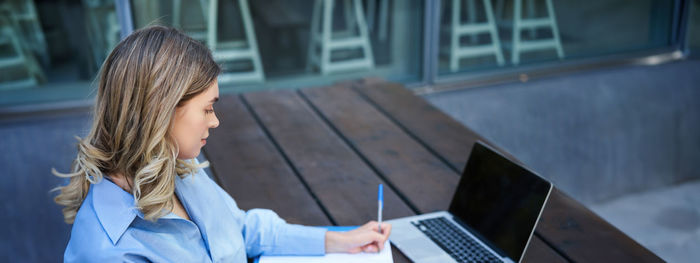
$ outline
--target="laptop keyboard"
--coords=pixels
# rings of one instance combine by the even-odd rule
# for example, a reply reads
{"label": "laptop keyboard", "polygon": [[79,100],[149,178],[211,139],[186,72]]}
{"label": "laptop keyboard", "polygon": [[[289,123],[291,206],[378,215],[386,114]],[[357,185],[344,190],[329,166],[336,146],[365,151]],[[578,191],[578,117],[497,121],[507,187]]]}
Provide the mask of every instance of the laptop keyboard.
{"label": "laptop keyboard", "polygon": [[454,224],[443,217],[438,217],[411,223],[425,234],[453,258],[458,262],[502,262],[478,243],[471,237],[458,228]]}

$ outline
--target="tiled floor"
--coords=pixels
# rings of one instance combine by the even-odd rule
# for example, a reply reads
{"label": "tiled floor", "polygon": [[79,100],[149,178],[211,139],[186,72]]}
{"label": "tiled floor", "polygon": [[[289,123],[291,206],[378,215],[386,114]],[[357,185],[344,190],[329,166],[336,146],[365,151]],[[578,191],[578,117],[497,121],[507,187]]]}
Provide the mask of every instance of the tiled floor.
{"label": "tiled floor", "polygon": [[697,262],[700,257],[700,179],[678,185],[636,194],[632,194],[616,199],[588,206],[595,212],[612,224],[668,262]]}

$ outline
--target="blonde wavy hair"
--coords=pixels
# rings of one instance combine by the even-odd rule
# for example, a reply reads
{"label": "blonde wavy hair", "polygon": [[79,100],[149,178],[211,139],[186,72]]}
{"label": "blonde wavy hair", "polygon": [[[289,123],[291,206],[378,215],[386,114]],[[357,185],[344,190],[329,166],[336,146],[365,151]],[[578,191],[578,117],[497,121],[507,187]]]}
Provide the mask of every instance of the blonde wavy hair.
{"label": "blonde wavy hair", "polygon": [[203,92],[213,84],[221,70],[213,59],[210,51],[205,46],[175,29],[159,26],[152,26],[134,32],[119,43],[103,63],[100,73],[92,126],[86,138],[78,138],[78,152],[70,173],[63,174],[51,169],[54,175],[71,179],[68,184],[54,189],[61,192],[54,199],[59,205],[66,206],[62,210],[66,223],[72,224],[79,208],[87,195],[90,185],[100,182],[105,175],[122,174],[130,184],[137,208],[144,214],[145,219],[155,221],[172,210],[176,176],[183,177],[208,164],[198,165],[191,160],[177,160],[179,149],[171,133],[176,108],[195,96]]}

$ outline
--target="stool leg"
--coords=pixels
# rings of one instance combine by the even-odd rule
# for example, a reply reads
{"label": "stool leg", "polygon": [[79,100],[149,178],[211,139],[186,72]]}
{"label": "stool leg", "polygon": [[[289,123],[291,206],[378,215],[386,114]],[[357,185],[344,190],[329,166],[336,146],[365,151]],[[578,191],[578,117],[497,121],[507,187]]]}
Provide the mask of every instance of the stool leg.
{"label": "stool leg", "polygon": [[42,30],[40,26],[40,20],[37,14],[33,0],[25,0],[23,1],[13,1],[16,3],[10,4],[17,7],[16,13],[12,14],[13,20],[17,24],[20,35],[23,35],[26,42],[25,44],[35,53],[39,56],[39,59],[43,64],[48,65],[50,59],[48,55],[48,51],[46,41]]}
{"label": "stool leg", "polygon": [[373,54],[370,42],[367,24],[366,25],[365,19],[362,12],[361,0],[354,0],[354,6],[356,18],[357,25],[360,36],[363,41],[363,51],[365,59],[368,63],[368,68],[374,68],[374,61]]}
{"label": "stool leg", "polygon": [[495,17],[498,19],[503,19],[504,17],[504,12],[503,14],[504,6],[504,0],[498,0],[496,3],[495,13]]}
{"label": "stool leg", "polygon": [[202,13],[203,18],[206,18],[207,14],[208,0],[200,0],[200,6]]}
{"label": "stool leg", "polygon": [[106,31],[106,38],[107,44],[106,42],[105,58],[108,57],[114,47],[118,44],[120,32],[121,30],[119,26],[118,20],[116,16],[116,11],[112,11],[107,16],[107,20],[109,25]]}
{"label": "stool leg", "polygon": [[310,38],[307,51],[307,63],[306,70],[311,71],[314,65],[318,66],[318,56],[316,53],[316,47],[318,43],[318,37],[320,12],[321,12],[322,0],[316,0],[314,4],[310,32]]}
{"label": "stool leg", "polygon": [[346,24],[347,25],[345,25],[348,36],[354,35],[354,28],[356,23],[355,18],[353,15],[353,8],[351,0],[346,0],[342,3],[344,3],[344,13]]}
{"label": "stool leg", "polygon": [[459,48],[459,38],[460,36],[457,30],[461,22],[460,11],[461,0],[453,0],[452,3],[453,4],[452,9],[452,15],[451,38],[450,63],[450,70],[453,72],[458,70],[459,66],[459,58],[457,53]]}
{"label": "stool leg", "polygon": [[257,43],[257,41],[253,27],[247,0],[238,0],[239,4],[242,14],[244,25],[245,32],[248,44],[248,49],[251,50],[252,56],[253,67],[254,75],[261,80],[264,80],[264,75]]}
{"label": "stool leg", "polygon": [[206,40],[208,46],[212,52],[216,51],[217,35],[217,24],[218,12],[217,14],[218,6],[218,0],[209,0],[209,4],[207,20],[207,42]]}
{"label": "stool leg", "polygon": [[[470,24],[475,24],[476,22],[476,9],[474,0],[467,0],[467,5],[465,6],[467,17],[468,15],[468,20]],[[477,35],[471,34],[469,36],[470,41],[472,44],[476,44],[477,40]]]}
{"label": "stool leg", "polygon": [[173,0],[172,3],[173,7],[172,26],[176,28],[181,29],[181,17],[180,19],[181,13],[181,1],[183,0]]}
{"label": "stool leg", "polygon": [[556,48],[557,54],[560,59],[564,59],[564,54],[559,34],[558,27],[555,14],[551,0],[546,0],[546,2],[549,18],[551,19],[552,33],[554,38],[556,42]]}
{"label": "stool leg", "polygon": [[85,8],[87,19],[89,22],[88,28],[88,33],[90,37],[92,58],[94,64],[94,68],[99,68],[99,67],[103,61],[102,56],[104,55],[103,42],[100,38],[100,23],[96,14],[95,15],[95,11],[99,7],[90,6]]}
{"label": "stool leg", "polygon": [[512,38],[512,46],[511,53],[512,51],[511,57],[513,65],[519,65],[520,53],[519,47],[520,43],[521,31],[520,27],[521,13],[521,8],[522,0],[515,0],[514,5],[513,27]]}
{"label": "stool leg", "polygon": [[367,3],[367,9],[365,15],[366,20],[369,31],[369,32],[373,32],[374,30],[374,22],[376,15],[376,0],[368,0]]}
{"label": "stool leg", "polygon": [[334,0],[324,0],[324,4],[323,23],[322,40],[321,47],[321,71],[324,75],[328,73],[328,67],[330,64],[331,57],[330,48],[332,29],[332,15]]}
{"label": "stool leg", "polygon": [[0,81],[0,90],[30,87],[38,85],[41,79],[43,80],[43,74],[37,64],[32,62],[31,54],[25,54],[22,45],[19,34],[19,32],[15,32],[11,27],[7,26],[8,27],[0,27],[0,34],[5,35],[8,39],[8,43],[16,53],[16,58],[0,59],[0,68],[7,67],[14,67],[19,65],[24,66],[28,75],[26,80],[9,82],[4,84]]}
{"label": "stool leg", "polygon": [[379,40],[382,41],[386,41],[387,37],[388,9],[388,5],[390,0],[382,0],[380,4],[379,19]]}
{"label": "stool leg", "polygon": [[[528,16],[529,19],[534,19],[535,17],[535,6],[534,1],[536,0],[527,0]],[[531,39],[535,39],[536,37],[536,28],[530,28],[528,31],[528,35],[530,38]]]}
{"label": "stool leg", "polygon": [[493,12],[493,9],[491,5],[491,0],[483,0],[483,2],[485,9],[488,22],[490,26],[490,32],[494,47],[496,51],[495,53],[497,62],[500,66],[504,65],[505,61],[501,47],[500,39],[498,35],[497,29]]}

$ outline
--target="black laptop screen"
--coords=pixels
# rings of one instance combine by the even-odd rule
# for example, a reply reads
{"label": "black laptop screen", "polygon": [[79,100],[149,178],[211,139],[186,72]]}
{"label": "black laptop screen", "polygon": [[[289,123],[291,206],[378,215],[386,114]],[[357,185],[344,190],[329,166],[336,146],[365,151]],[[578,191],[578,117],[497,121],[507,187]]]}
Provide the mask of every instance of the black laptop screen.
{"label": "black laptop screen", "polygon": [[504,253],[509,257],[518,262],[526,246],[551,187],[550,183],[477,142],[473,148],[459,184],[450,206],[449,211],[480,236],[488,241],[489,245],[500,249],[499,253]]}

